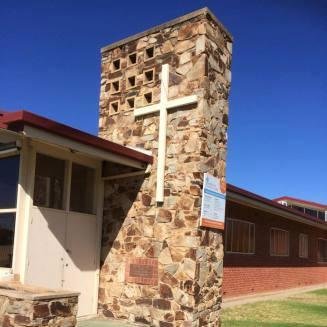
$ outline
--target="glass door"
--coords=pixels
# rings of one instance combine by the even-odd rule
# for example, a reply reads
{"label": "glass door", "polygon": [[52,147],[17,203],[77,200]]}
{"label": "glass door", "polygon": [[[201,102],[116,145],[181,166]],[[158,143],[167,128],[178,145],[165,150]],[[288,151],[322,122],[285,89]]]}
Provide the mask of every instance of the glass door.
{"label": "glass door", "polygon": [[9,157],[4,157],[0,158],[0,268],[12,268],[12,263],[14,243],[15,227],[18,183],[19,169],[19,156],[11,156]]}

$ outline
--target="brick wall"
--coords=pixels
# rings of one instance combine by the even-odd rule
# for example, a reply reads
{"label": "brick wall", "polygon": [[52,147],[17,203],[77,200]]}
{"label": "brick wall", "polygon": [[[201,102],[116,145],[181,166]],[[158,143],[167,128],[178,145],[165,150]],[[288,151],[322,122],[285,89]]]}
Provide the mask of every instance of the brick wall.
{"label": "brick wall", "polygon": [[[225,297],[230,297],[304,286],[323,283],[327,283],[327,264],[317,263],[317,238],[327,238],[327,232],[320,229],[303,224],[290,221],[282,217],[243,205],[229,202],[227,204],[227,217],[237,219],[249,221],[255,224],[255,254],[241,254],[225,253],[224,262],[224,278],[223,293]],[[271,227],[276,227],[289,231],[290,249],[290,255],[287,257],[276,257],[270,256],[269,249],[270,244],[269,233]],[[309,255],[307,259],[299,257],[299,233],[307,234],[309,239]]]}
{"label": "brick wall", "polygon": [[224,276],[223,293],[224,297],[231,297],[258,293],[263,292],[299,287],[323,283],[327,283],[327,267],[224,267]]}

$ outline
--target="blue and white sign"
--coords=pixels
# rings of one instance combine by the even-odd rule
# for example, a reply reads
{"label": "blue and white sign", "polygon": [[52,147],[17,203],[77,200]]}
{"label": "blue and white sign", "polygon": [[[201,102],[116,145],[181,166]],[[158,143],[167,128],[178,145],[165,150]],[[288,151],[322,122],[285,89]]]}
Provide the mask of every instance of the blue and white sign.
{"label": "blue and white sign", "polygon": [[224,180],[220,179],[209,174],[205,173],[204,176],[204,180],[202,196],[201,216],[200,225],[202,226],[214,228],[219,229],[224,229],[225,216],[226,198],[226,184]]}

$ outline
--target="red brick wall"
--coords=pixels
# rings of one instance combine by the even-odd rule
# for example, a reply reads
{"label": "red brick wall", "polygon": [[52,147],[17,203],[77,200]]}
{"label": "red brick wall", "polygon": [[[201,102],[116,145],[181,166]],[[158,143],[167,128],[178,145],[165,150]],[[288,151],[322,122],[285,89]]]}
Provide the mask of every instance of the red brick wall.
{"label": "red brick wall", "polygon": [[[241,254],[225,253],[224,266],[223,293],[225,297],[232,297],[236,296],[290,288],[323,283],[327,283],[327,264],[323,264],[317,263],[317,238],[327,238],[327,232],[317,228],[302,224],[290,221],[282,217],[271,214],[252,208],[231,202],[227,202],[226,216],[230,218],[245,220],[255,224],[255,254]],[[289,231],[290,245],[290,255],[287,257],[271,257],[269,251],[269,232],[272,227],[284,229]],[[299,258],[299,233],[307,234],[309,238],[309,256],[307,259]]]}
{"label": "red brick wall", "polygon": [[237,296],[284,289],[311,285],[323,283],[327,283],[327,267],[224,267],[223,294],[224,298]]}

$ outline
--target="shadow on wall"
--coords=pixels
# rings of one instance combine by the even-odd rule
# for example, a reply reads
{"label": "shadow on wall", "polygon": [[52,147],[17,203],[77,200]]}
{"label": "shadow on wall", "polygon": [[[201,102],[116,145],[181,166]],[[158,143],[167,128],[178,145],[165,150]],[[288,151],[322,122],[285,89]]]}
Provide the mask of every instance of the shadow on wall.
{"label": "shadow on wall", "polygon": [[144,182],[145,176],[137,176],[135,177],[125,178],[117,180],[113,180],[106,182],[104,196],[104,210],[102,236],[101,259],[101,270],[105,269],[104,265],[109,258],[110,254],[127,254],[135,249],[137,245],[137,241],[141,235],[141,230],[136,226],[139,225],[137,211],[141,201],[143,205],[149,206],[152,199],[150,195],[143,194],[139,194],[141,188]]}

